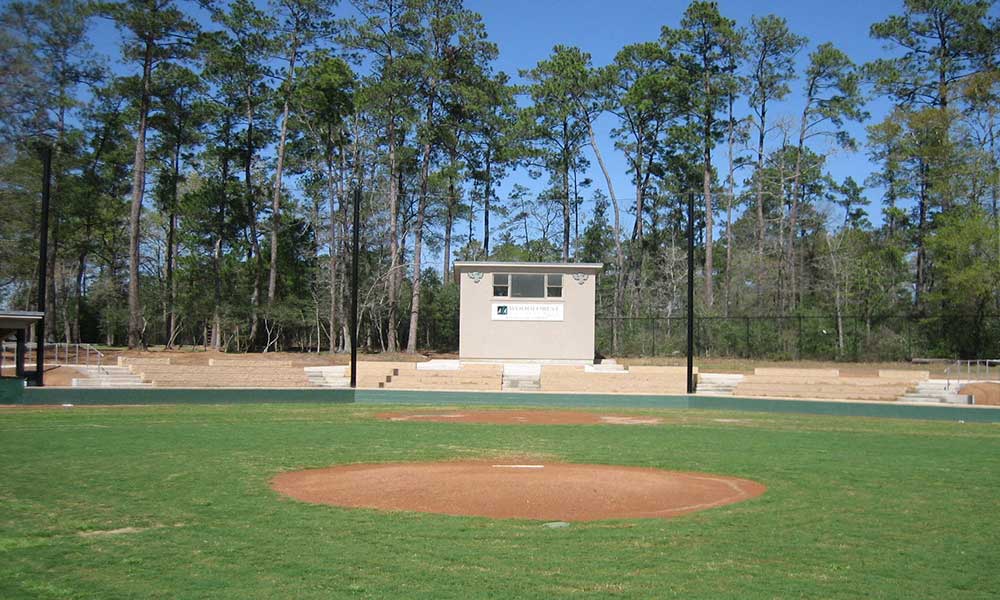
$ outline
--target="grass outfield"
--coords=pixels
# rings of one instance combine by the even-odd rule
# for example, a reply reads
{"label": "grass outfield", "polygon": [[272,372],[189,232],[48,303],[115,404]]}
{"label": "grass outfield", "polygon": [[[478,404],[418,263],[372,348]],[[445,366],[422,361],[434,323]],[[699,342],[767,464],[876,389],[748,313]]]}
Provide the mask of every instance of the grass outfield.
{"label": "grass outfield", "polygon": [[[653,598],[997,598],[1000,585],[1000,425],[697,411],[640,411],[666,419],[662,426],[506,426],[376,421],[371,418],[382,406],[249,405],[0,410],[0,598],[481,598],[626,597]],[[554,530],[535,522],[342,509],[288,501],[270,490],[267,482],[276,472],[343,463],[500,457],[527,456],[549,460],[630,465],[708,472],[755,479],[770,488],[761,498],[670,520],[629,520],[580,523]]]}

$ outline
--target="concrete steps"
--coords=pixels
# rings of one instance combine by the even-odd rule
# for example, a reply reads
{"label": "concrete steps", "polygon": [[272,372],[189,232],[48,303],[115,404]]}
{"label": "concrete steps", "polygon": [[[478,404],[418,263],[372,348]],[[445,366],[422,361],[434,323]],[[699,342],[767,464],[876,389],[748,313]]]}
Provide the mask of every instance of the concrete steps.
{"label": "concrete steps", "polygon": [[541,364],[533,364],[507,363],[503,365],[503,372],[501,389],[505,391],[520,391],[529,392],[541,390]]}
{"label": "concrete steps", "polygon": [[734,390],[744,379],[744,375],[740,374],[706,373],[701,373],[698,378],[698,382],[696,390],[696,395],[709,396],[732,396]]}
{"label": "concrete steps", "polygon": [[627,374],[629,371],[622,365],[612,360],[605,360],[600,363],[591,365],[585,365],[584,370],[587,373],[618,374]]}
{"label": "concrete steps", "polygon": [[305,367],[304,370],[310,385],[329,388],[346,388],[350,386],[350,371],[349,366],[343,365],[339,366],[331,366]]}
{"label": "concrete steps", "polygon": [[424,362],[414,363],[416,371],[457,371],[461,370],[462,366],[460,361],[456,359],[434,359]]}
{"label": "concrete steps", "polygon": [[902,396],[898,401],[903,402],[926,403],[967,404],[973,404],[973,396],[956,393],[954,388],[949,389],[947,380],[939,379],[928,379],[917,384],[916,389]]}
{"label": "concrete steps", "polygon": [[87,375],[87,378],[73,378],[72,383],[73,387],[88,387],[141,388],[152,387],[152,384],[143,382],[141,378],[130,371],[127,367],[118,366],[94,367],[78,366],[77,370]]}

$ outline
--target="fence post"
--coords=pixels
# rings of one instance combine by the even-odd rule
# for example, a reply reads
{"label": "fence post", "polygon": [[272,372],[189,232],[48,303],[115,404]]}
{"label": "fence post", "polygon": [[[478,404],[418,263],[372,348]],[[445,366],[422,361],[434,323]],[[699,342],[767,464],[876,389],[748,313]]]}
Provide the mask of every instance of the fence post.
{"label": "fence post", "polygon": [[654,357],[657,355],[656,352],[657,328],[658,318],[654,316],[652,322],[652,332],[653,330],[652,338],[652,356]]}
{"label": "fence post", "polygon": [[854,327],[853,325],[854,348],[854,362],[858,362],[860,353],[860,346],[858,332],[858,325],[859,317],[855,316],[853,319]]}
{"label": "fence post", "polygon": [[802,317],[800,313],[797,318],[797,355],[796,360],[802,360]]}
{"label": "fence post", "polygon": [[908,360],[913,360],[912,341],[912,333],[913,319],[912,315],[907,317],[906,321],[907,325],[907,350]]}
{"label": "fence post", "polygon": [[752,352],[751,344],[750,327],[750,321],[749,317],[744,317],[745,325],[746,353],[746,357],[747,359],[751,358]]}

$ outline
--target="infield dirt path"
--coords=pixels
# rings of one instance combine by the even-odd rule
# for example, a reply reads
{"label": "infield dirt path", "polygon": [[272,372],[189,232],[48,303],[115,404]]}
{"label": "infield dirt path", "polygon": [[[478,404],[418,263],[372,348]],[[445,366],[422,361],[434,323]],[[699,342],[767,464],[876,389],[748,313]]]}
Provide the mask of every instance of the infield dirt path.
{"label": "infield dirt path", "polygon": [[753,481],[700,473],[676,472],[647,468],[583,464],[512,462],[508,460],[494,462],[457,462],[362,464],[284,473],[271,480],[274,489],[297,500],[347,507],[435,513],[448,515],[556,521],[585,521],[632,518],[667,518],[743,501],[763,494],[767,488]]}
{"label": "infield dirt path", "polygon": [[453,410],[449,411],[398,412],[376,414],[376,418],[389,421],[408,422],[414,421],[429,422],[497,424],[572,425],[605,424],[632,425],[657,425],[662,423],[662,419],[657,417],[611,415],[578,411],[536,410]]}

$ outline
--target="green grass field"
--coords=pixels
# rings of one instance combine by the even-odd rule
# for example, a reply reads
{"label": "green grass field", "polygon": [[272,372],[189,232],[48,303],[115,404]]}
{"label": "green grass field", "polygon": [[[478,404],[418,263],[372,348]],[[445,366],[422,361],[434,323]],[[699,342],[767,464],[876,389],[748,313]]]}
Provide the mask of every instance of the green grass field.
{"label": "green grass field", "polygon": [[[640,411],[664,417],[662,426],[504,426],[375,421],[379,406],[253,405],[3,410],[0,417],[0,598],[551,598],[555,597],[718,598],[997,598],[1000,591],[1000,425],[697,411]],[[534,522],[343,509],[299,503],[279,497],[267,484],[280,471],[343,463],[478,458],[525,455],[550,460],[646,466],[717,473],[755,479],[770,489],[758,499],[670,520],[630,520],[581,523],[555,530]]]}

